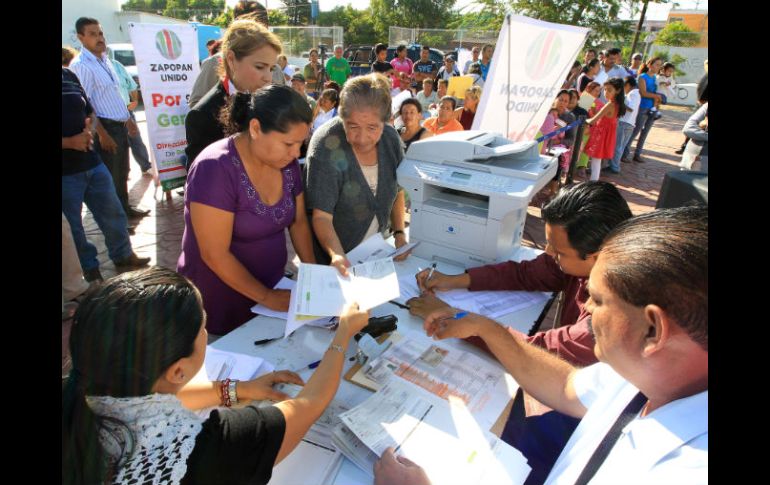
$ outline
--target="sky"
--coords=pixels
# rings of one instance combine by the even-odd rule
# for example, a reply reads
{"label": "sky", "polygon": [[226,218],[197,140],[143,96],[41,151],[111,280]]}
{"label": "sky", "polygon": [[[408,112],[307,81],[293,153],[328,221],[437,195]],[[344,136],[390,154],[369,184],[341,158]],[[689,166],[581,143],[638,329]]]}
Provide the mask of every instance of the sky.
{"label": "sky", "polygon": [[[328,11],[338,6],[351,5],[356,9],[366,9],[369,5],[369,0],[319,0],[320,7],[321,11]],[[672,3],[662,4],[656,4],[650,3],[647,10],[646,18],[653,20],[665,20],[669,11],[672,7]],[[708,1],[686,0],[678,0],[679,9],[696,9],[708,9]],[[460,8],[468,6],[473,9],[474,0],[457,0],[456,7]],[[261,0],[269,9],[283,3],[278,0]],[[237,0],[226,0],[227,5],[234,6]],[[621,14],[621,18],[629,18],[627,11],[625,15]],[[636,17],[638,20],[638,13]]]}

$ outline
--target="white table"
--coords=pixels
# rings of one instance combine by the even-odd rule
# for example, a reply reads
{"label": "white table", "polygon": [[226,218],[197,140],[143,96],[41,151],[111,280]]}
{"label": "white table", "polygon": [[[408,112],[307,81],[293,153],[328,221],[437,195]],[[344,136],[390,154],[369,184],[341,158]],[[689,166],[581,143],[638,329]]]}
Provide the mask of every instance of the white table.
{"label": "white table", "polygon": [[[307,368],[307,365],[320,359],[333,338],[333,332],[323,328],[303,326],[286,339],[281,339],[258,346],[253,345],[259,324],[264,324],[269,317],[257,316],[210,345],[221,350],[259,356],[274,364],[277,369],[289,369],[297,372],[307,381],[313,371]],[[395,315],[398,319],[398,328],[399,332],[422,331],[422,319],[409,314],[408,310],[399,307],[391,303],[386,303],[370,311],[371,316]],[[542,303],[501,317],[498,321],[525,333],[529,331],[540,315],[546,303]],[[345,457],[343,463],[333,485],[369,485],[372,481],[367,475]],[[341,378],[340,386],[335,397],[356,404],[366,399],[372,393]],[[467,342],[455,339],[451,339],[441,342],[447,345],[471,352],[485,359],[493,359],[488,354]],[[410,271],[414,273],[417,268],[423,269],[428,263],[418,258],[410,257],[406,261],[396,264],[398,273]],[[519,248],[510,259],[519,261],[533,258],[542,252],[529,248]],[[343,375],[355,364],[349,359],[356,354],[357,345],[352,339],[347,351]],[[437,269],[447,274],[459,274],[464,270],[438,261]]]}

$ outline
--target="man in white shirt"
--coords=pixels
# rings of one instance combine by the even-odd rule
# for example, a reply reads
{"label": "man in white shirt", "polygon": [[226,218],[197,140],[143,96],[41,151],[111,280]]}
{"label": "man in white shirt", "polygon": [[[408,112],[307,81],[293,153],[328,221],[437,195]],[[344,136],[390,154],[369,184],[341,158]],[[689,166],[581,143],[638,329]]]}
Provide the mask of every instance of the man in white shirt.
{"label": "man in white shirt", "polygon": [[[596,342],[594,350],[600,362],[579,370],[544,350],[517,339],[498,323],[474,313],[456,320],[457,309],[439,309],[426,317],[424,325],[428,335],[438,339],[480,336],[516,381],[539,401],[556,410],[582,419],[545,480],[545,484],[647,484],[651,483],[708,484],[708,208],[701,206],[659,210],[629,219],[615,228],[607,237],[599,252],[585,256],[595,260],[588,283],[589,298],[587,305]],[[375,485],[405,484],[420,485],[430,483],[419,465],[395,456],[391,447],[375,465]],[[547,251],[551,251],[554,235],[546,231]]]}
{"label": "man in white shirt", "polygon": [[[612,48],[607,51],[600,68],[598,74],[594,77],[594,81],[602,85],[609,79],[613,77],[624,79],[628,74],[624,67],[618,63],[618,61],[621,55],[621,50],[618,48]],[[604,94],[604,89],[602,88],[600,98],[603,102],[607,102],[606,98]]]}
{"label": "man in white shirt", "polygon": [[[626,146],[630,141],[635,125],[641,99],[636,80],[634,76],[627,76],[624,83],[626,112],[623,116],[619,118],[616,133],[616,142],[614,155],[610,162],[608,169],[611,173],[620,174],[620,167],[621,157]],[[631,160],[621,160],[627,163]]]}

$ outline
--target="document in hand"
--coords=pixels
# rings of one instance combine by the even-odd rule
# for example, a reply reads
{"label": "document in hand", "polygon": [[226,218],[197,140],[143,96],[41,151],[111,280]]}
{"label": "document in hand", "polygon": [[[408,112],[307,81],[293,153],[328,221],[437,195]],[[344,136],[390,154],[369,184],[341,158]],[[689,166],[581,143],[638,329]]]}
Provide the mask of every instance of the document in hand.
{"label": "document in hand", "polygon": [[357,302],[362,310],[368,310],[399,296],[398,278],[391,257],[358,264],[348,268],[349,276],[345,277],[341,276],[335,267],[300,263],[296,290],[297,296],[294,309],[296,315],[325,316],[341,316],[344,306],[349,303]]}
{"label": "document in hand", "polygon": [[[371,463],[359,463],[362,457],[371,461],[373,456],[381,456],[387,447],[394,447],[397,453],[422,466],[434,485],[504,484],[522,484],[529,473],[530,468],[522,454],[479,426],[463,402],[456,399],[444,400],[409,382],[399,379],[392,379],[376,393],[356,407],[342,414],[340,418],[347,431],[334,432],[335,445],[351,433],[359,442],[352,441],[350,446],[340,446],[340,450],[361,468],[371,474]],[[360,451],[353,457],[349,457],[349,448],[357,449],[361,442],[373,453],[366,454]]]}
{"label": "document in hand", "polygon": [[456,348],[441,345],[416,332],[410,332],[403,335],[396,333],[389,338],[393,342],[388,349],[377,358],[366,363],[350,380],[355,383],[373,390],[379,390],[393,375],[410,382],[443,399],[455,398],[465,403],[469,410],[484,429],[490,429],[502,413],[517,388],[511,376],[497,363]]}
{"label": "document in hand", "polygon": [[[470,291],[466,289],[455,289],[446,291],[436,291],[435,295],[450,306],[482,315],[494,319],[538,304],[548,300],[550,294],[543,292],[508,291]],[[405,301],[410,298],[420,296],[420,292],[413,274],[403,274],[399,279],[401,298]]]}
{"label": "document in hand", "polygon": [[347,257],[350,262],[356,264],[389,257],[395,257],[413,249],[419,245],[420,241],[409,243],[397,249],[387,243],[380,233],[376,233],[365,240],[346,254]]}

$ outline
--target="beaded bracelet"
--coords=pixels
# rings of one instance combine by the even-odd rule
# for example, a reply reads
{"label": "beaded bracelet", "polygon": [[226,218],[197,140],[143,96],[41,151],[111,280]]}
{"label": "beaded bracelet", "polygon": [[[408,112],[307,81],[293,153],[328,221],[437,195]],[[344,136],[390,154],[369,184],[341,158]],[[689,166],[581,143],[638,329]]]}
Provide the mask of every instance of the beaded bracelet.
{"label": "beaded bracelet", "polygon": [[231,401],[229,393],[229,386],[231,381],[228,377],[221,383],[220,392],[222,405],[226,407],[231,407]]}

